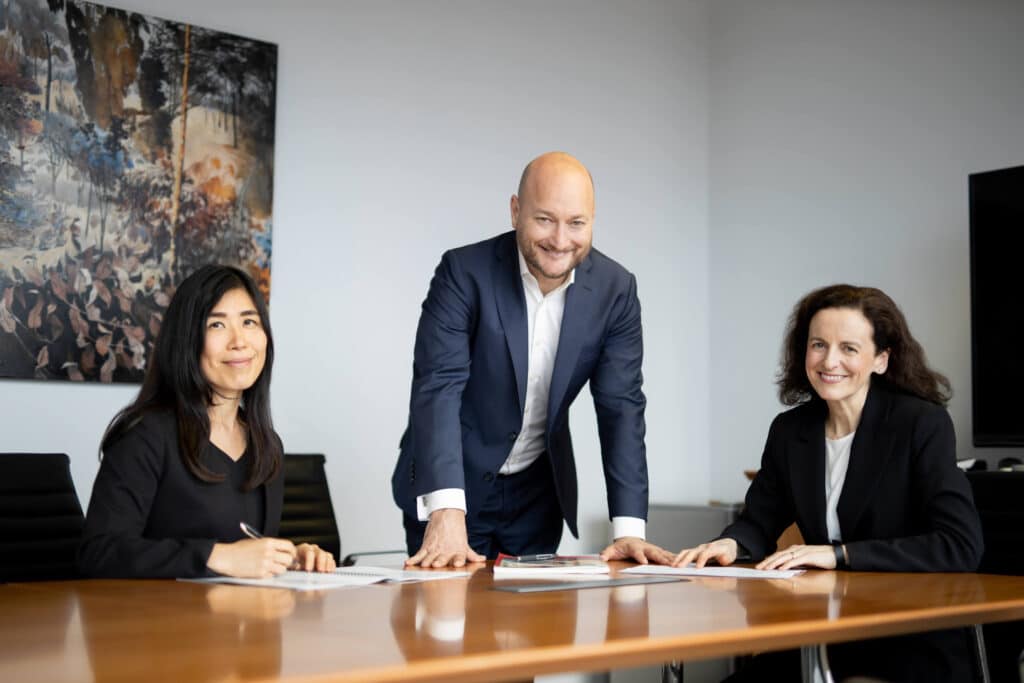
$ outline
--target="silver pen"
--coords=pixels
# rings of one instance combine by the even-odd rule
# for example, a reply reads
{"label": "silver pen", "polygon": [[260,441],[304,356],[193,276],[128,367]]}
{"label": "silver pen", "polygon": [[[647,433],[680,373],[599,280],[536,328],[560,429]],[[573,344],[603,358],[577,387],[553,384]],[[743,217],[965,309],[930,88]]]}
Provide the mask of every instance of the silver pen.
{"label": "silver pen", "polygon": [[[261,539],[265,536],[244,521],[240,521],[239,526],[243,533],[251,539]],[[296,558],[293,563],[288,569],[300,569],[299,560]]]}
{"label": "silver pen", "polygon": [[263,535],[251,526],[244,521],[241,521],[239,525],[242,532],[247,536],[252,539],[259,539],[263,538]]}

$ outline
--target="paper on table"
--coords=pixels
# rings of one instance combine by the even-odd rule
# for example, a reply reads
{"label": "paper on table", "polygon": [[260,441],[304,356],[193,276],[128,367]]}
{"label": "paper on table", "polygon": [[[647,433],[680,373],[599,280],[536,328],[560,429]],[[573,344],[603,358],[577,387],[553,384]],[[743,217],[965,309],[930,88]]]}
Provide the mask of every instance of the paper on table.
{"label": "paper on table", "polygon": [[804,569],[790,570],[759,570],[750,568],[734,567],[721,567],[717,566],[698,569],[692,564],[682,567],[672,567],[656,565],[648,565],[632,567],[620,571],[620,573],[633,574],[668,575],[738,578],[787,579],[805,573]]}
{"label": "paper on table", "polygon": [[283,588],[300,591],[311,591],[364,586],[382,582],[411,582],[455,578],[468,576],[469,572],[453,572],[411,571],[367,566],[365,567],[341,567],[330,573],[292,571],[267,579],[251,579],[222,576],[198,579],[180,579],[178,580],[205,583],[221,583],[252,586]]}
{"label": "paper on table", "polygon": [[348,567],[340,567],[335,570],[335,575],[358,577],[377,577],[377,581],[404,582],[415,582],[462,578],[469,576],[470,572],[462,571],[442,571],[425,569],[417,570],[406,570],[381,567],[356,565]]}
{"label": "paper on table", "polygon": [[217,584],[229,584],[290,589],[300,591],[310,591],[363,586],[383,581],[384,577],[376,576],[358,576],[336,575],[332,573],[322,573],[298,571],[288,571],[283,574],[267,579],[253,579],[224,576],[196,579],[178,579],[182,581]]}
{"label": "paper on table", "polygon": [[607,581],[612,579],[611,574],[580,574],[560,573],[556,572],[550,573],[531,570],[530,575],[520,574],[506,575],[494,574],[494,582],[527,582],[540,580],[550,583],[556,581]]}

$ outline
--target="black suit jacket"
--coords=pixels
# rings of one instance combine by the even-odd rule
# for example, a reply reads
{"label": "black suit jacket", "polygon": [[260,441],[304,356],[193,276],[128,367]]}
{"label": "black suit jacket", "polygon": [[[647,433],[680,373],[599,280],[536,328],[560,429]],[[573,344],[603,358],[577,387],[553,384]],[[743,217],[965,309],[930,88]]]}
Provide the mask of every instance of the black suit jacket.
{"label": "black suit jacket", "polygon": [[[974,571],[980,562],[983,546],[981,527],[966,476],[956,467],[955,432],[945,408],[896,391],[882,378],[873,379],[851,449],[849,466],[837,508],[842,538],[846,546],[851,569],[863,571]],[[807,544],[829,544],[825,518],[825,423],[828,406],[816,399],[777,416],[771,426],[759,471],[748,491],[743,512],[722,534],[739,542],[757,560],[774,551],[777,537],[789,524],[796,522]]]}
{"label": "black suit jacket", "polygon": [[[973,571],[978,567],[983,549],[981,526],[966,476],[956,467],[955,432],[945,408],[896,391],[885,380],[877,377],[872,382],[851,449],[849,465],[837,509],[842,536],[853,571]],[[757,560],[773,552],[780,532],[795,521],[808,545],[829,544],[825,516],[825,403],[817,399],[776,416],[771,426],[759,471],[748,491],[743,512],[721,535],[735,539]],[[974,667],[965,629],[958,629],[831,645],[828,651],[836,681],[851,675],[867,675],[896,682],[951,683],[972,680]],[[751,680],[781,680],[780,674],[762,675],[754,666]]]}
{"label": "black suit jacket", "polygon": [[[205,565],[216,542],[236,542],[244,537],[238,525],[244,512],[239,507],[241,493],[232,489],[231,477],[221,482],[202,482],[187,469],[179,450],[175,417],[170,414],[149,414],[105,450],[89,504],[78,561],[80,571],[86,576],[136,578],[187,578],[214,575]],[[246,519],[268,536],[278,534],[283,500],[283,473],[248,494],[263,498],[264,519]],[[204,464],[213,472],[226,473],[228,457],[209,443],[201,455]]]}

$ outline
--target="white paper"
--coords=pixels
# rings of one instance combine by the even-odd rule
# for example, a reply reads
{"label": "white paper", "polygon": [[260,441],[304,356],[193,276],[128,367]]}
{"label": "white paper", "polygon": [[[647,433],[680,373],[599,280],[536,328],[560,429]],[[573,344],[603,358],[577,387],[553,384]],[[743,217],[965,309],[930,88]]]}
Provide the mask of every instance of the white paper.
{"label": "white paper", "polygon": [[711,566],[698,569],[692,564],[682,567],[672,567],[660,565],[648,565],[632,567],[620,571],[619,573],[645,575],[669,575],[732,578],[787,579],[805,573],[804,569],[788,570],[759,570],[751,568]]}
{"label": "white paper", "polygon": [[606,573],[598,574],[554,572],[555,573],[546,573],[541,570],[534,570],[530,569],[528,574],[524,573],[504,574],[494,573],[494,580],[500,582],[507,581],[528,582],[532,580],[543,580],[548,583],[552,583],[562,581],[596,581],[609,580],[613,577]]}
{"label": "white paper", "polygon": [[399,583],[404,582],[414,582],[462,578],[470,576],[470,572],[460,571],[405,570],[392,568],[356,565],[349,567],[340,567],[335,570],[335,575],[358,577],[377,577],[377,581],[387,581]]}
{"label": "white paper", "polygon": [[456,578],[469,576],[469,572],[433,571],[424,570],[416,571],[407,571],[398,569],[364,566],[338,568],[332,573],[292,571],[267,579],[252,579],[223,576],[198,579],[179,579],[179,580],[203,583],[243,585],[264,587],[283,588],[300,591],[311,591],[364,586],[384,582],[413,582]]}
{"label": "white paper", "polygon": [[288,571],[283,574],[267,579],[253,579],[224,576],[196,579],[178,579],[184,581],[217,584],[229,584],[289,589],[299,591],[311,591],[364,586],[383,581],[384,577],[376,576],[351,576],[326,573],[295,571]]}

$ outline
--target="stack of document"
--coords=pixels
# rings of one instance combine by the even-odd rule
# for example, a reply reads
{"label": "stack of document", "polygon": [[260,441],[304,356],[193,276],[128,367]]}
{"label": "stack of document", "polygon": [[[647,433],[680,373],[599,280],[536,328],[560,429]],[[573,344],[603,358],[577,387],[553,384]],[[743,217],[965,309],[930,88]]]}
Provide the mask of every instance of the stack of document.
{"label": "stack of document", "polygon": [[514,556],[500,554],[494,564],[493,569],[495,579],[510,578],[530,579],[535,578],[553,578],[570,579],[585,576],[595,579],[608,578],[609,566],[596,555],[568,556],[549,554]]}

